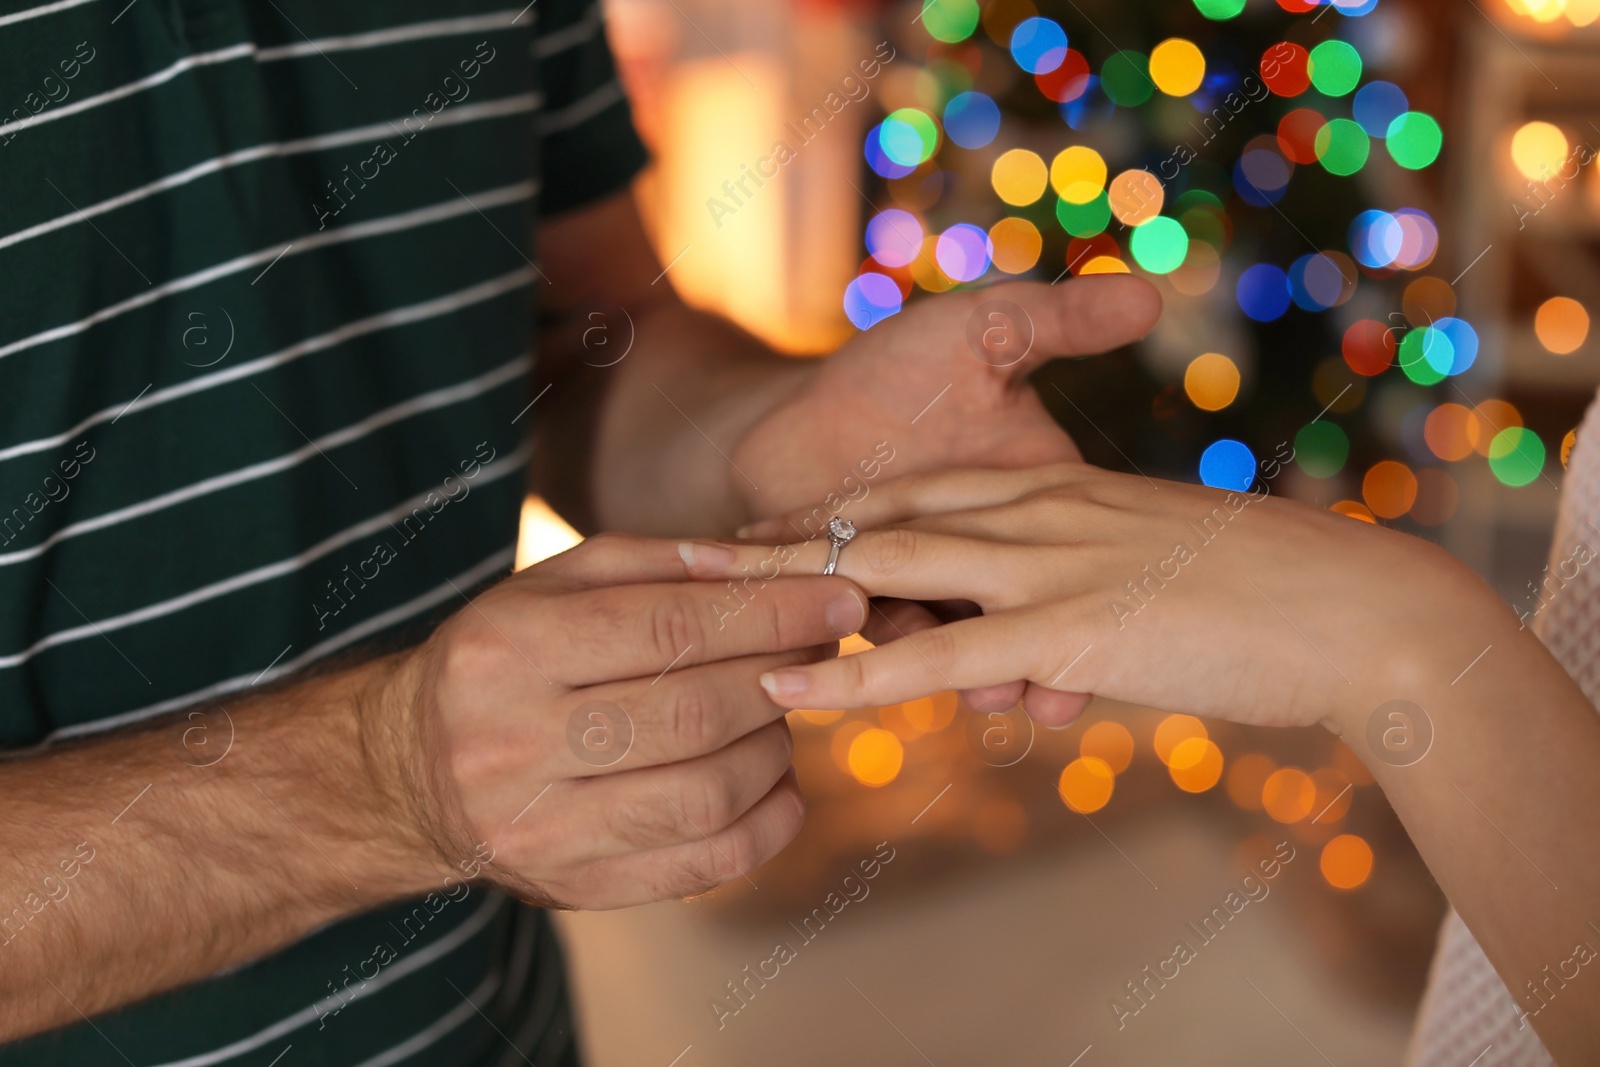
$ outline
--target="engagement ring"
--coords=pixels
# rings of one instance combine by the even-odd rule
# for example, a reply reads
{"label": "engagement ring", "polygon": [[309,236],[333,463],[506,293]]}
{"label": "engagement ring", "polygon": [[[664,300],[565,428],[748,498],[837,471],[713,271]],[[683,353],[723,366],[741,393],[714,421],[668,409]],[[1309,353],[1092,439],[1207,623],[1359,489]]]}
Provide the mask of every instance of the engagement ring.
{"label": "engagement ring", "polygon": [[841,549],[852,541],[857,532],[854,523],[850,520],[835,516],[829,522],[827,532],[831,547],[825,567],[821,573],[825,575],[834,575]]}

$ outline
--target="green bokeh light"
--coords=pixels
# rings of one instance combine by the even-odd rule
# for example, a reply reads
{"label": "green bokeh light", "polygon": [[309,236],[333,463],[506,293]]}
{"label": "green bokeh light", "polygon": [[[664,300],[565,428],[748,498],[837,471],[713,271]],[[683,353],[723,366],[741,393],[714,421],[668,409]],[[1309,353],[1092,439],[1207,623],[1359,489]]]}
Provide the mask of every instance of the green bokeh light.
{"label": "green bokeh light", "polygon": [[1346,176],[1356,173],[1366,164],[1370,150],[1370,139],[1360,125],[1351,119],[1335,118],[1326,123],[1316,134],[1314,148],[1318,158],[1324,168],[1333,174]]}
{"label": "green bokeh light", "polygon": [[1143,269],[1155,274],[1167,274],[1181,266],[1188,252],[1189,240],[1188,234],[1177,220],[1166,216],[1156,216],[1134,228],[1129,243],[1133,257]]}
{"label": "green bokeh light", "polygon": [[1216,21],[1224,21],[1237,17],[1244,9],[1247,0],[1194,0],[1195,6],[1204,17]]}
{"label": "green bokeh light", "polygon": [[1356,86],[1361,76],[1363,67],[1359,52],[1348,43],[1338,40],[1326,40],[1312,49],[1309,56],[1310,77],[1313,85],[1319,92],[1330,97],[1339,97],[1351,92]]}
{"label": "green bokeh light", "polygon": [[1447,376],[1454,363],[1454,347],[1448,336],[1444,332],[1433,327],[1409,330],[1398,345],[1397,361],[1406,377],[1417,384],[1427,386],[1437,384]]}
{"label": "green bokeh light", "polygon": [[1319,478],[1333,477],[1342,470],[1347,460],[1350,446],[1348,437],[1342,429],[1334,423],[1318,420],[1302,427],[1297,433],[1294,440],[1295,460],[1306,474]]}
{"label": "green bokeh light", "polygon": [[1442,131],[1435,118],[1423,112],[1407,111],[1396,117],[1387,130],[1387,148],[1395,162],[1406,169],[1421,170],[1436,161],[1442,146]]}
{"label": "green bokeh light", "polygon": [[915,166],[929,159],[938,147],[939,139],[938,127],[927,113],[915,108],[901,108],[891,113],[883,122],[880,135],[880,144],[885,154],[894,162],[902,166]]}
{"label": "green bokeh light", "polygon": [[1155,87],[1149,73],[1149,61],[1147,56],[1133,50],[1125,50],[1115,53],[1106,60],[1101,69],[1101,88],[1114,103],[1123,107],[1133,107],[1145,103],[1153,94]]}
{"label": "green bokeh light", "polygon": [[1525,427],[1509,427],[1497,433],[1490,443],[1488,455],[1489,466],[1495,477],[1505,485],[1516,487],[1525,486],[1540,476],[1546,459],[1546,449],[1537,435]]}
{"label": "green bokeh light", "polygon": [[1192,208],[1201,207],[1208,207],[1219,211],[1223,210],[1222,200],[1214,193],[1206,189],[1200,188],[1190,188],[1179,195],[1174,202],[1172,210],[1174,215],[1181,215]]}
{"label": "green bokeh light", "polygon": [[1103,232],[1109,224],[1111,216],[1107,191],[1103,190],[1085,204],[1075,204],[1058,198],[1055,209],[1058,221],[1065,231],[1077,237],[1089,237]]}
{"label": "green bokeh light", "polygon": [[979,7],[975,0],[923,0],[922,21],[931,37],[943,42],[954,43],[967,39],[974,31],[980,18]]}

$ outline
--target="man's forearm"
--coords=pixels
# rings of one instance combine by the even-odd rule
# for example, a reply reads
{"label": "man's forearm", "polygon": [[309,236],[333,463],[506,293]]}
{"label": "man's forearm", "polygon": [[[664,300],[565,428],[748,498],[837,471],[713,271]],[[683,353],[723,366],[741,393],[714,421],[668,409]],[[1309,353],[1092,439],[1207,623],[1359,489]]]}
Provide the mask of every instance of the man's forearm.
{"label": "man's forearm", "polygon": [[529,400],[538,399],[529,421],[537,425],[533,486],[583,533],[606,529],[679,536],[726,534],[748,518],[742,500],[755,490],[730,460],[735,442],[763,414],[794,393],[799,381],[815,371],[815,361],[785,359],[754,337],[718,316],[689,308],[679,300],[647,237],[630,193],[622,191],[590,207],[540,222],[539,243],[549,285],[540,288],[541,326],[538,369]]}
{"label": "man's forearm", "polygon": [[22,755],[0,764],[0,804],[8,814],[2,838],[8,859],[0,878],[0,1041],[11,1040],[165,991],[286,945],[319,925],[381,902],[433,888],[451,869],[406,827],[404,800],[371,773],[370,750],[390,742],[362,721],[358,699],[384,660],[301,683],[205,707],[201,718],[184,713],[162,725]]}
{"label": "man's forearm", "polygon": [[[724,535],[749,519],[737,487],[749,478],[729,458],[737,441],[761,416],[788,397],[813,368],[808,362],[785,358],[729,322],[666,297],[634,305],[620,328],[611,328],[611,343],[623,344],[630,330],[634,345],[625,357],[610,366],[585,344],[586,321],[578,318],[545,335],[541,357],[561,371],[540,431],[542,463],[536,463],[540,489],[561,509],[591,527],[666,535]],[[570,467],[552,471],[549,461],[585,437],[590,446],[580,481]]]}

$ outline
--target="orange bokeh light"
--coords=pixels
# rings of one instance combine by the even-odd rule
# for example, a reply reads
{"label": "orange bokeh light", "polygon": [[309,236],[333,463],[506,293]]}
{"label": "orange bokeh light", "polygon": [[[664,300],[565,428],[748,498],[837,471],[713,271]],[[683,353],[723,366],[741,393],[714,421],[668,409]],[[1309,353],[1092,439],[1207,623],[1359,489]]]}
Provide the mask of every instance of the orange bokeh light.
{"label": "orange bokeh light", "polygon": [[1154,734],[1153,745],[1155,752],[1162,763],[1170,765],[1173,750],[1180,742],[1193,738],[1208,738],[1208,732],[1200,719],[1190,715],[1174,714],[1165,717],[1158,726]]}
{"label": "orange bokeh light", "polygon": [[1316,788],[1310,776],[1297,767],[1284,767],[1270,775],[1264,784],[1262,792],[1262,806],[1269,816],[1281,823],[1295,823],[1311,815],[1316,797]]}
{"label": "orange bokeh light", "polygon": [[1058,780],[1058,789],[1063,800],[1070,809],[1082,813],[1090,813],[1102,808],[1110,801],[1114,788],[1115,775],[1110,766],[1101,758],[1080,756],[1065,767]]}
{"label": "orange bokeh light", "polygon": [[1107,764],[1113,772],[1119,774],[1126,770],[1130,763],[1134,752],[1134,738],[1124,725],[1114,721],[1100,721],[1088,727],[1080,740],[1080,755],[1098,758]]}
{"label": "orange bokeh light", "polygon": [[1356,501],[1346,500],[1341,500],[1330,506],[1330,510],[1345,516],[1369,523],[1376,523],[1376,519],[1366,505]]}
{"label": "orange bokeh light", "polygon": [[870,728],[869,724],[856,719],[845,722],[835,730],[829,741],[830,756],[837,767],[842,771],[850,774],[849,750],[856,737]]}
{"label": "orange bokeh light", "polygon": [[1110,256],[1100,255],[1089,259],[1078,272],[1082,276],[1102,274],[1122,274],[1131,273],[1126,263],[1120,259]]}
{"label": "orange bokeh light", "polygon": [[1496,435],[1506,429],[1523,426],[1523,419],[1518,409],[1508,402],[1497,399],[1488,399],[1475,406],[1473,420],[1468,431],[1474,450],[1481,456],[1488,457],[1491,444]]}
{"label": "orange bokeh light", "polygon": [[958,705],[956,694],[952,692],[944,692],[928,697],[908,702],[901,706],[903,713],[908,722],[924,733],[934,733],[947,727],[954,719]]}
{"label": "orange bokeh light", "polygon": [[1263,788],[1267,780],[1277,768],[1276,762],[1270,757],[1260,753],[1248,753],[1237,758],[1228,769],[1225,787],[1228,795],[1235,805],[1246,811],[1262,811]]}
{"label": "orange bokeh light", "polygon": [[1398,518],[1410,510],[1416,499],[1417,489],[1416,476],[1406,465],[1392,460],[1384,460],[1373,465],[1363,478],[1362,493],[1364,500],[1374,515],[1388,519]]}
{"label": "orange bokeh light", "polygon": [[1438,405],[1428,414],[1424,426],[1424,437],[1429,448],[1438,458],[1449,461],[1462,460],[1473,453],[1473,442],[1469,432],[1474,416],[1471,410],[1460,404],[1449,402]]}
{"label": "orange bokeh light", "polygon": [[846,759],[850,773],[862,784],[875,787],[887,784],[897,777],[903,764],[904,752],[900,739],[888,730],[869,728],[859,733],[850,743]]}
{"label": "orange bokeh light", "polygon": [[1110,210],[1120,222],[1130,227],[1138,225],[1159,214],[1164,202],[1164,186],[1150,172],[1138,169],[1130,169],[1119,174],[1112,181],[1108,189]]}
{"label": "orange bokeh light", "polygon": [[832,724],[842,718],[845,713],[841,710],[824,710],[796,709],[790,713],[797,716],[803,721],[813,725],[823,726]]}
{"label": "orange bokeh light", "polygon": [[1031,270],[1038,261],[1042,245],[1042,237],[1032,222],[1018,217],[1006,217],[995,223],[988,232],[993,249],[992,256],[995,267],[1000,271],[1011,274],[1018,274]]}
{"label": "orange bokeh light", "polygon": [[1320,859],[1320,868],[1325,879],[1331,886],[1341,889],[1353,889],[1368,881],[1373,865],[1373,853],[1369,844],[1361,837],[1350,834],[1342,834],[1331,839],[1323,848]]}
{"label": "orange bokeh light", "polygon": [[1215,786],[1221,777],[1224,766],[1224,758],[1218,746],[1208,738],[1190,738],[1180,742],[1173,748],[1168,766],[1171,778],[1179,788],[1191,793],[1205,792]]}
{"label": "orange bokeh light", "polygon": [[895,704],[879,707],[878,712],[879,726],[889,731],[902,741],[914,740],[925,732],[906,717],[904,705]]}
{"label": "orange bokeh light", "polygon": [[1407,285],[1402,296],[1402,311],[1408,322],[1418,328],[1432,325],[1440,319],[1452,316],[1456,309],[1456,294],[1450,285],[1442,279],[1431,276],[1421,276]]}
{"label": "orange bokeh light", "polygon": [[1547,300],[1538,308],[1535,318],[1535,332],[1541,344],[1549,351],[1558,355],[1568,355],[1582,346],[1587,337],[1590,323],[1588,312],[1582,303],[1572,298],[1557,296]]}

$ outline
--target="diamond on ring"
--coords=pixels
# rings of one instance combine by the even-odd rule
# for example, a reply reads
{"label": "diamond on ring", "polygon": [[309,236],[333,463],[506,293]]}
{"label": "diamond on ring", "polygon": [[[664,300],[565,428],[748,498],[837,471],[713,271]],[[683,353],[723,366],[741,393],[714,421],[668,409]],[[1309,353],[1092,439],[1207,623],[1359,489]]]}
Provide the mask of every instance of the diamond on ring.
{"label": "diamond on ring", "polygon": [[830,544],[830,552],[822,575],[833,575],[835,571],[841,549],[853,540],[857,532],[853,521],[836,516],[829,521],[827,533]]}

